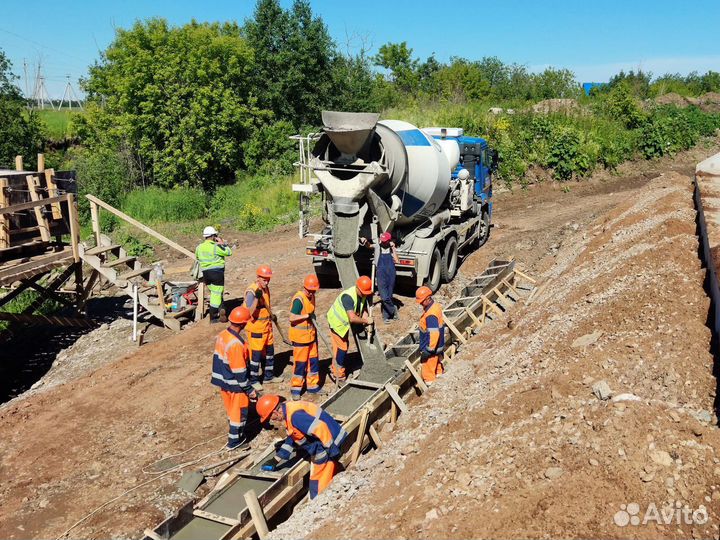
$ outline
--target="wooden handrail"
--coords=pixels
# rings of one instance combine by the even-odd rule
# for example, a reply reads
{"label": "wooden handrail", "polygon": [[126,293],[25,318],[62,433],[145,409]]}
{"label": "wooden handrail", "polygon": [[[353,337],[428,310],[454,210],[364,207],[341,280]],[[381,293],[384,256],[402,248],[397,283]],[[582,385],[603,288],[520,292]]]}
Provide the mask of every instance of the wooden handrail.
{"label": "wooden handrail", "polygon": [[127,222],[143,231],[190,258],[195,259],[195,254],[187,249],[154,230],[150,228],[124,213],[92,195],[85,195],[89,200]]}

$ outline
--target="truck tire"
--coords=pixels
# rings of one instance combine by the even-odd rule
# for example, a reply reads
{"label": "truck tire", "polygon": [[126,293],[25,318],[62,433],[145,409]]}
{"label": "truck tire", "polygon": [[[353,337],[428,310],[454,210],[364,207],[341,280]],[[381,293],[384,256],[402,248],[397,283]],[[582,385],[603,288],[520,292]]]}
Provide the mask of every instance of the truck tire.
{"label": "truck tire", "polygon": [[490,234],[490,217],[487,211],[483,209],[481,220],[479,224],[480,229],[479,234],[474,243],[475,249],[482,247],[486,243],[489,238]]}
{"label": "truck tire", "polygon": [[456,276],[458,268],[458,244],[457,240],[454,236],[450,236],[447,240],[444,247],[444,251],[441,264],[441,276],[443,281],[447,283],[451,281]]}
{"label": "truck tire", "polygon": [[431,258],[428,276],[424,284],[434,293],[438,290],[441,282],[442,269],[441,268],[441,254],[439,248],[435,247]]}

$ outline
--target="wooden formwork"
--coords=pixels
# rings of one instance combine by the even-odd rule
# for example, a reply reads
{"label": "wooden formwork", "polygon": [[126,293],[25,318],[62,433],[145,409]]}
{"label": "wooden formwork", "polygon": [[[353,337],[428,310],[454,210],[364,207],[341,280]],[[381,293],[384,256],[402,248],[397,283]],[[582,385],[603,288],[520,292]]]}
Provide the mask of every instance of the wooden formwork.
{"label": "wooden formwork", "polygon": [[[264,473],[260,466],[275,453],[274,444],[255,454],[251,464],[237,470],[202,500],[186,504],[178,514],[165,520],[154,529],[145,531],[146,539],[192,540],[202,538],[235,539],[265,536],[268,522],[272,525],[302,499],[307,490],[308,462],[297,458],[281,471]],[[402,365],[392,377],[382,381],[366,380],[351,380],[320,405],[340,422],[348,433],[340,461],[345,468],[354,464],[362,452],[372,446],[380,448],[379,423],[396,422],[397,416],[409,410],[405,400],[411,392],[422,394],[427,388],[418,374],[420,362],[418,329],[414,329],[384,352],[391,365]],[[446,357],[452,358],[474,330],[509,309],[511,298],[519,299],[517,277],[533,285],[535,280],[515,269],[515,262],[494,260],[484,273],[465,287],[461,295],[443,310],[448,329]]]}

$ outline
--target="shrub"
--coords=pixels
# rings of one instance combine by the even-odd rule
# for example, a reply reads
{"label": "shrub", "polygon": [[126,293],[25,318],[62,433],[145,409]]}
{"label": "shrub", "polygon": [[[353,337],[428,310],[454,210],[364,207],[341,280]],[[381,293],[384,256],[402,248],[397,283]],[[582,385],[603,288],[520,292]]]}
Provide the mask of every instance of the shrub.
{"label": "shrub", "polygon": [[259,128],[253,134],[243,145],[245,165],[250,173],[287,175],[293,173],[293,163],[298,159],[296,142],[289,137],[297,133],[292,124],[286,121],[279,121]]}

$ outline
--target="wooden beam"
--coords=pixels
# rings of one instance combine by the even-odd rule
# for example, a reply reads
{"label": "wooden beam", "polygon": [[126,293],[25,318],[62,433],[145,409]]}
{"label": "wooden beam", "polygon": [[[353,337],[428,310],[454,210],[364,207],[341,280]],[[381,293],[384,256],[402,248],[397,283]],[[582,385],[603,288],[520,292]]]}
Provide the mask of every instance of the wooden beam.
{"label": "wooden beam", "polygon": [[[51,168],[44,171],[45,180],[45,184],[47,189],[47,197],[54,197],[58,195],[58,191],[55,186],[55,182],[53,180],[54,173],[54,169]],[[58,220],[63,218],[60,205],[59,203],[52,203],[52,213],[53,219]]]}
{"label": "wooden beam", "polygon": [[71,243],[74,261],[76,262],[80,262],[79,244],[80,242],[80,227],[77,209],[75,202],[74,194],[70,193],[67,196],[69,215]]}
{"label": "wooden beam", "polygon": [[361,412],[360,424],[358,429],[356,441],[354,445],[351,459],[350,463],[355,464],[359,458],[362,451],[363,445],[363,440],[365,436],[365,432],[369,416],[369,412],[367,408],[363,408]]}
{"label": "wooden beam", "polygon": [[32,283],[36,282],[45,275],[41,273],[21,281],[21,285],[14,289],[9,292],[0,298],[0,308],[6,304],[16,298],[31,286],[31,282]]}
{"label": "wooden beam", "polygon": [[408,370],[412,375],[421,391],[424,392],[428,390],[428,387],[420,375],[412,364],[409,359],[406,359],[404,364]]}
{"label": "wooden beam", "polygon": [[482,323],[469,308],[465,308],[465,311],[469,317],[473,320],[475,326],[478,328],[483,325],[482,324]]}
{"label": "wooden beam", "polygon": [[502,316],[503,314],[502,310],[495,305],[495,303],[490,300],[486,295],[482,295],[483,300],[487,303],[487,304],[498,316]]}
{"label": "wooden beam", "polygon": [[45,170],[45,161],[44,154],[42,153],[38,153],[37,158],[37,172],[41,172]]}
{"label": "wooden beam", "polygon": [[243,495],[257,533],[260,540],[264,540],[268,536],[269,532],[266,519],[255,492],[252,488]]}
{"label": "wooden beam", "polygon": [[391,384],[386,384],[385,389],[391,398],[394,403],[395,403],[402,413],[407,413],[409,410],[407,406],[398,393],[395,387]]}
{"label": "wooden beam", "polygon": [[0,320],[30,324],[71,327],[90,328],[94,328],[95,324],[91,319],[51,316],[35,315],[0,312]]}
{"label": "wooden beam", "polygon": [[0,214],[11,214],[25,210],[49,205],[49,204],[61,202],[67,200],[67,195],[60,195],[62,196],[35,200],[1,208],[0,209]]}
{"label": "wooden beam", "polygon": [[506,278],[501,282],[505,285],[511,290],[512,290],[515,295],[520,299],[520,295],[517,289],[511,284],[507,278]]}
{"label": "wooden beam", "polygon": [[373,442],[373,443],[378,450],[382,448],[382,440],[379,434],[373,425],[369,425],[368,432]]}
{"label": "wooden beam", "polygon": [[26,277],[28,272],[32,272],[32,275],[39,273],[43,270],[47,271],[63,263],[63,261],[72,257],[71,251],[67,250],[63,250],[52,254],[34,258],[27,262],[11,266],[4,267],[0,269],[0,284],[9,279],[17,280]]}
{"label": "wooden beam", "polygon": [[[45,242],[50,242],[51,239],[48,222],[43,213],[39,205],[34,208],[34,214],[40,230],[41,239]],[[37,190],[39,182],[37,178],[29,174],[26,179],[32,201],[36,202],[40,200]]]}
{"label": "wooden beam", "polygon": [[526,274],[515,268],[514,273],[520,276],[532,284],[536,284],[536,280],[535,280]]}
{"label": "wooden beam", "polygon": [[[10,222],[8,218],[6,218],[4,213],[0,215],[0,248],[6,248],[10,247]],[[8,185],[8,178],[0,178],[0,209],[7,207],[9,204],[8,198],[6,192]]]}
{"label": "wooden beam", "polygon": [[24,170],[23,163],[23,158],[20,154],[15,157],[15,167],[16,171],[22,171]]}
{"label": "wooden beam", "polygon": [[445,324],[457,338],[460,341],[464,344],[467,344],[467,340],[464,336],[452,322],[448,319],[444,319]]}
{"label": "wooden beam", "polygon": [[89,200],[120,218],[135,226],[144,232],[157,239],[176,250],[193,260],[195,258],[195,254],[189,250],[150,228],[126,214],[116,209],[110,205],[91,195],[85,195]]}
{"label": "wooden beam", "polygon": [[196,291],[197,299],[197,308],[195,314],[195,321],[199,321],[202,320],[205,314],[205,284],[203,280],[198,283],[197,293]]}
{"label": "wooden beam", "polygon": [[99,209],[98,205],[91,200],[90,208],[91,212],[91,219],[92,229],[95,236],[96,243],[96,247],[102,246],[101,235],[99,217]]}

